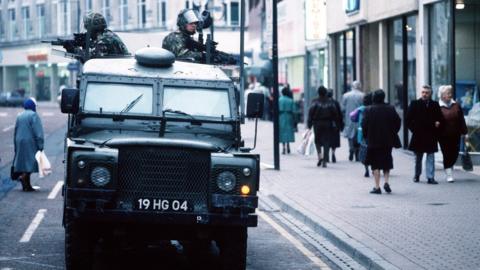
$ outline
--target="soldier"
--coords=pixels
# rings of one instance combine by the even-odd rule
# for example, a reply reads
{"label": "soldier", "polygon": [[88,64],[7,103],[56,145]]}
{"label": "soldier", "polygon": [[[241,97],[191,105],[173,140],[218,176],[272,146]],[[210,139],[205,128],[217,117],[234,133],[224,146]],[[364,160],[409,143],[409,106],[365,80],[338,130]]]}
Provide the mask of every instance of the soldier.
{"label": "soldier", "polygon": [[198,25],[200,20],[197,14],[194,10],[190,9],[184,9],[177,15],[177,22],[178,30],[169,34],[164,38],[163,42],[162,47],[170,51],[178,58],[193,58],[197,62],[205,62],[205,54],[201,51],[191,45],[195,42],[192,37],[196,33]]}
{"label": "soldier", "polygon": [[122,41],[117,35],[107,28],[107,24],[105,19],[102,14],[90,12],[86,15],[83,20],[85,29],[90,33],[90,37],[91,41],[90,46],[90,58],[95,58],[104,56],[109,55],[129,55],[128,49]]}

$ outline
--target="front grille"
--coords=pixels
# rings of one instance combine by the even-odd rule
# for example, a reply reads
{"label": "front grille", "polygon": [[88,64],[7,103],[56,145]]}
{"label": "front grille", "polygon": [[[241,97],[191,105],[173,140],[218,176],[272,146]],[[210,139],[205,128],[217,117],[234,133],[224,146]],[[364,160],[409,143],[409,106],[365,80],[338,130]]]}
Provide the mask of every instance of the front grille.
{"label": "front grille", "polygon": [[188,200],[193,207],[195,211],[203,211],[207,209],[210,165],[210,152],[194,150],[186,150],[171,148],[137,147],[124,147],[119,149],[118,184],[118,201],[123,204],[127,203],[134,204],[136,200],[140,198],[159,199],[171,199]]}

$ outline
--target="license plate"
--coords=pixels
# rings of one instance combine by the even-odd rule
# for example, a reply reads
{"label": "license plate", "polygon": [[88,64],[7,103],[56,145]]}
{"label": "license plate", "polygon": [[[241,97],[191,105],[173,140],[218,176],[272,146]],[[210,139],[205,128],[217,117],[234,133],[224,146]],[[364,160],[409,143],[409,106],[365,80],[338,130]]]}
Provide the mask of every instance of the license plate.
{"label": "license plate", "polygon": [[169,211],[184,212],[188,212],[192,211],[191,205],[187,200],[167,199],[160,199],[142,198],[138,198],[135,202],[135,209],[139,210],[160,211]]}

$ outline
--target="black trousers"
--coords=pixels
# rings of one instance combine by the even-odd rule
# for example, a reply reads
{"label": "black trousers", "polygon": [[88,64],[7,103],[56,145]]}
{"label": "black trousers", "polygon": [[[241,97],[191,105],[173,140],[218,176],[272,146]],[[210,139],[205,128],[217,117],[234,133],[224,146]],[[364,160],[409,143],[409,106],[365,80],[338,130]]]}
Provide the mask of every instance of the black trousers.
{"label": "black trousers", "polygon": [[460,136],[441,136],[439,139],[440,146],[443,156],[443,162],[444,168],[452,168],[455,163],[457,159],[459,154],[460,144]]}

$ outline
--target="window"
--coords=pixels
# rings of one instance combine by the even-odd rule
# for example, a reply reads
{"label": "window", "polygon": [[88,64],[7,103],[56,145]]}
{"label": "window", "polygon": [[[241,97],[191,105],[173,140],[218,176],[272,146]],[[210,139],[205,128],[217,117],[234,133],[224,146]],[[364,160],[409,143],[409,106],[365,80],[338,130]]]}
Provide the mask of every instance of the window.
{"label": "window", "polygon": [[137,0],[137,12],[138,10],[137,17],[137,26],[140,28],[145,28],[146,26],[146,5],[145,0]]}
{"label": "window", "polygon": [[239,2],[231,2],[230,5],[230,25],[235,26],[241,25],[240,24],[240,13]]}
{"label": "window", "polygon": [[87,86],[86,94],[85,98],[84,111],[88,112],[103,113],[118,113],[141,114],[152,114],[153,110],[153,85],[147,85],[125,84],[107,83],[89,83]]}
{"label": "window", "polygon": [[111,21],[110,6],[110,0],[102,0],[102,5],[101,12],[105,19],[106,19],[107,23],[107,24]]}
{"label": "window", "polygon": [[45,35],[46,18],[45,17],[45,4],[37,4],[36,7],[36,12],[37,28],[37,35],[40,39],[41,38]]}
{"label": "window", "polygon": [[157,12],[157,26],[166,26],[166,11],[167,13],[166,6],[166,0],[157,0],[156,4]]}
{"label": "window", "polygon": [[174,110],[178,110],[194,116],[221,117],[229,118],[231,117],[229,97],[227,89],[212,89],[173,87],[165,87],[163,98],[163,110],[169,109]]}
{"label": "window", "polygon": [[30,10],[28,6],[24,6],[21,8],[22,20],[23,29],[22,34],[24,39],[28,39],[30,34],[32,25],[31,26],[30,15]]}
{"label": "window", "polygon": [[[4,37],[5,34],[4,23],[1,23],[0,26],[0,40],[2,40],[6,37]],[[3,18],[1,10],[0,11],[0,22],[3,22]],[[0,3],[1,5],[1,0]]]}
{"label": "window", "polygon": [[11,9],[8,9],[8,22],[9,27],[8,32],[8,39],[10,40],[14,40],[16,37],[17,30],[16,25],[16,16],[15,9],[13,8],[9,8]]}
{"label": "window", "polygon": [[128,0],[119,0],[120,2],[119,9],[120,7],[120,23],[121,29],[127,29],[128,25],[128,17],[129,19],[128,12]]}
{"label": "window", "polygon": [[57,34],[60,36],[65,36],[71,34],[70,9],[70,1],[68,0],[62,0],[58,2],[57,7]]}
{"label": "window", "polygon": [[92,0],[86,0],[85,5],[86,5],[85,9],[85,13],[87,13],[91,11],[92,11],[93,7],[93,5]]}

